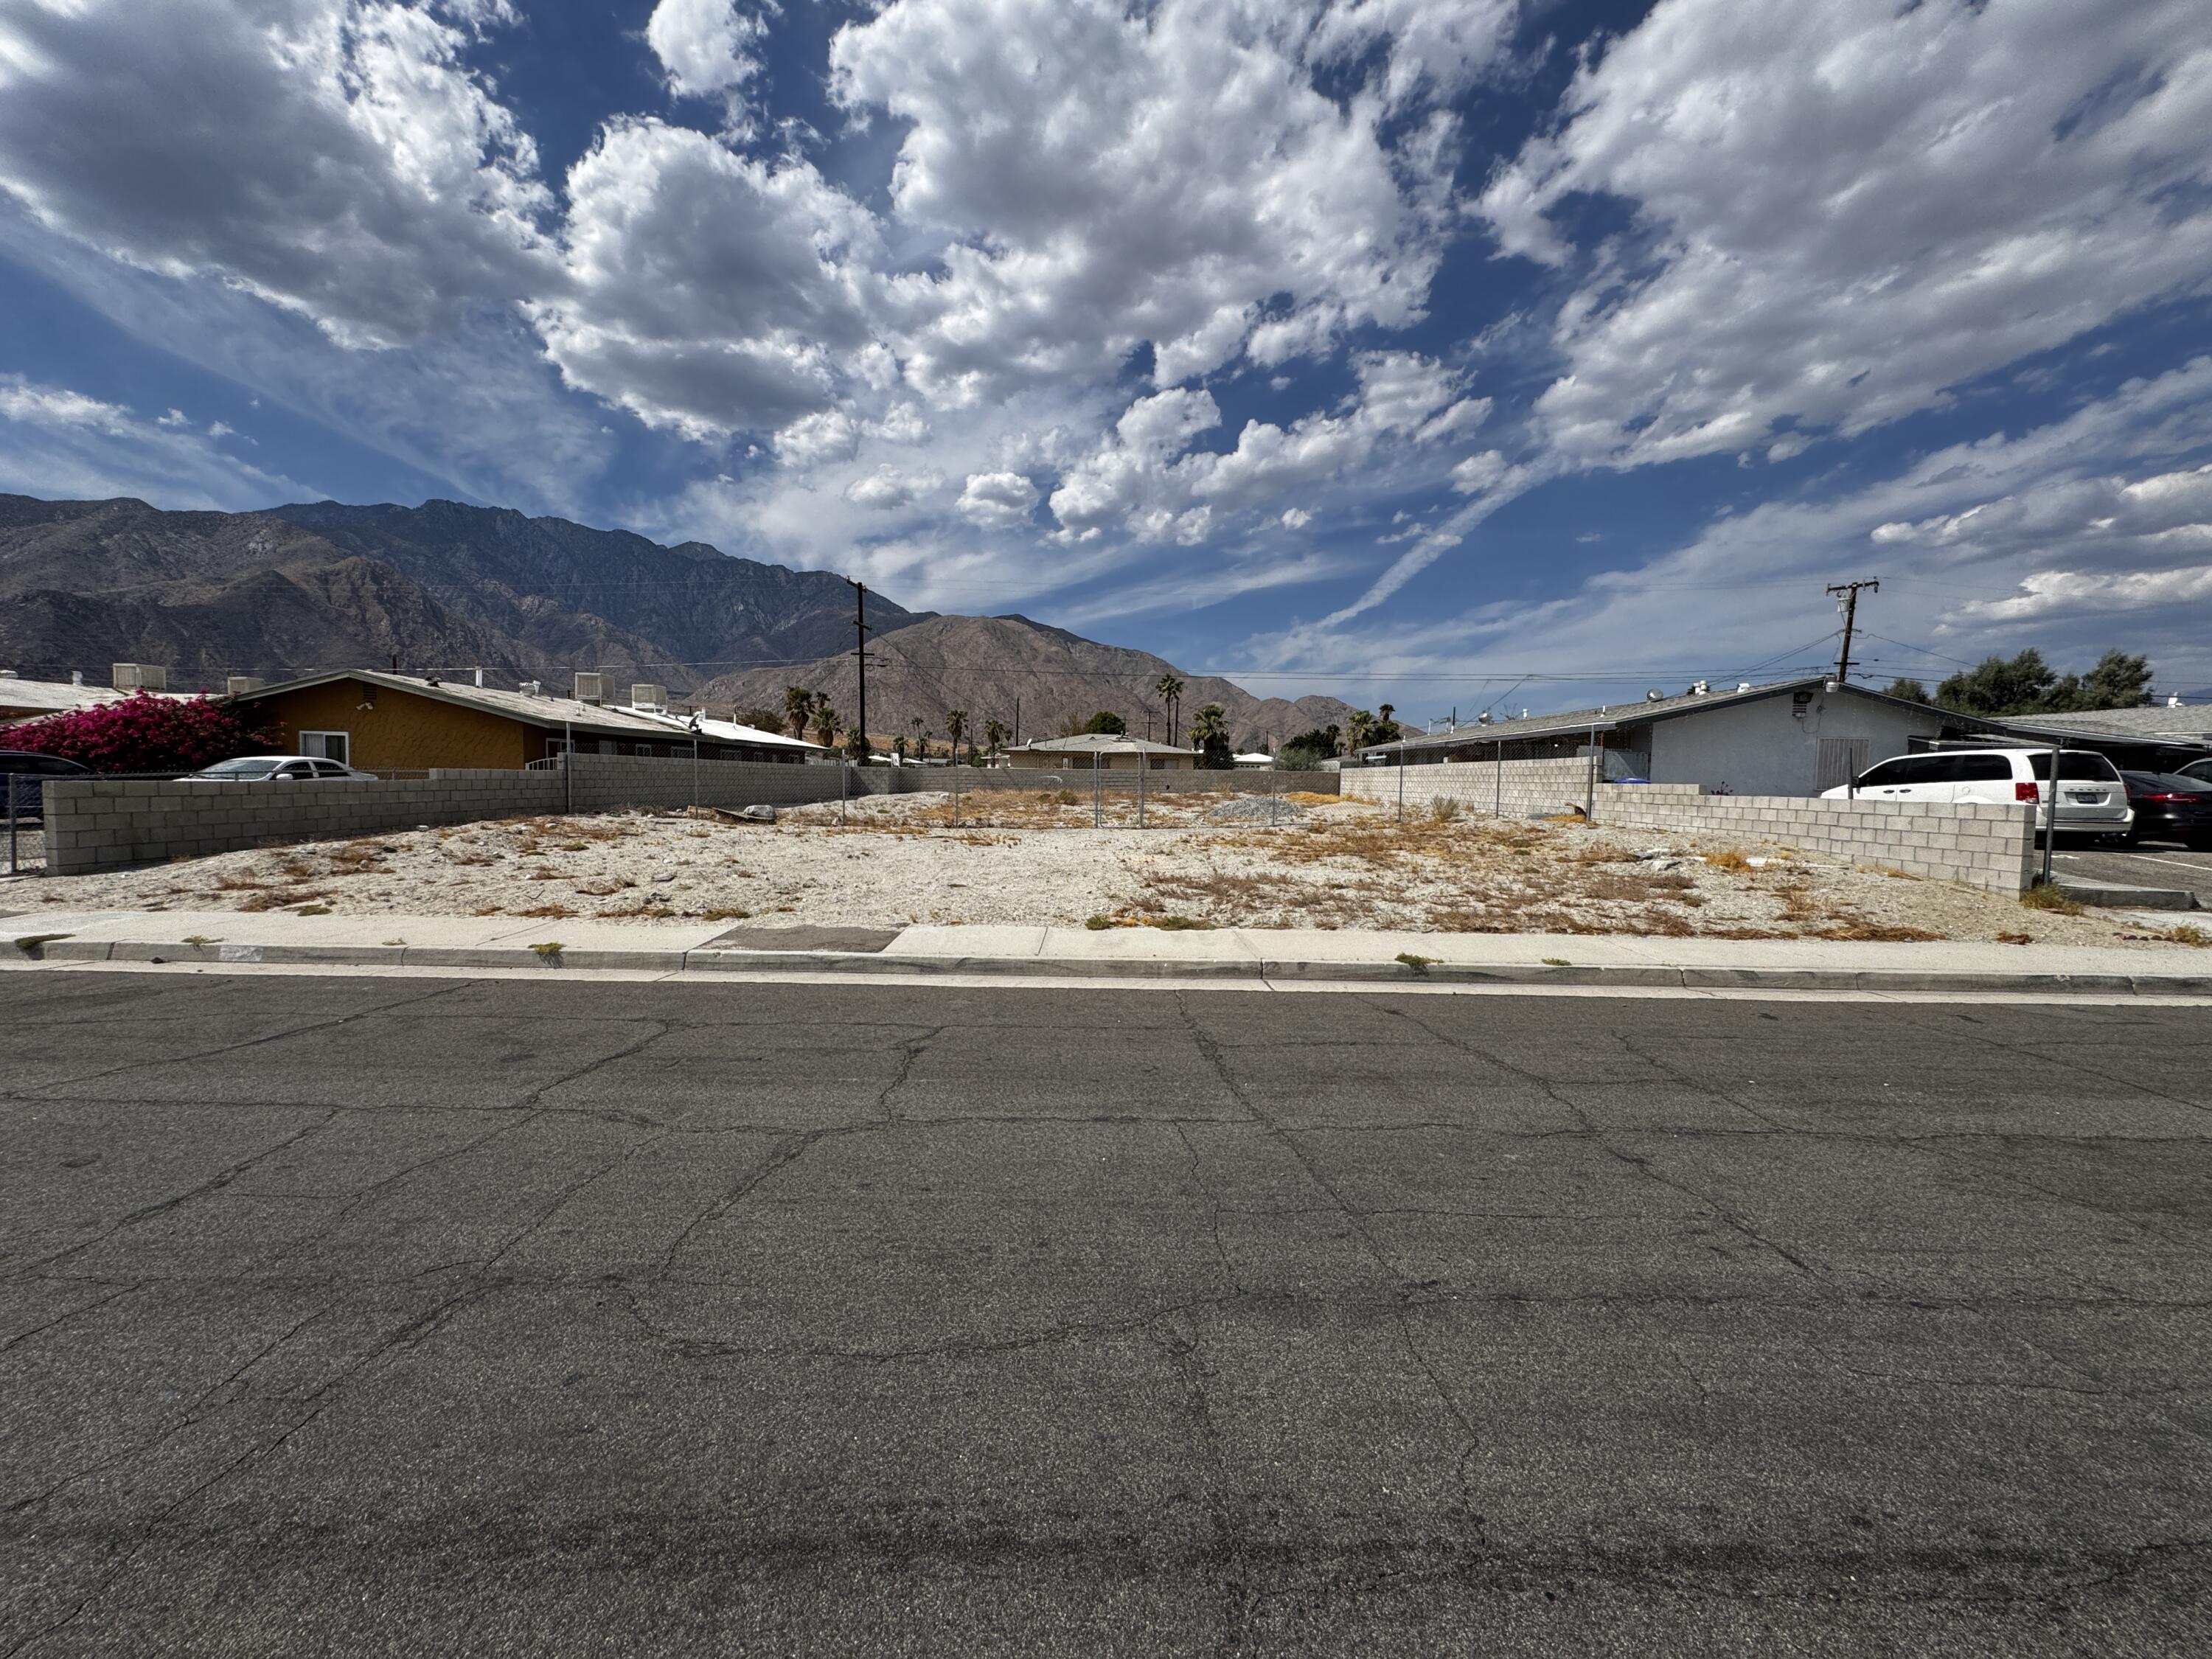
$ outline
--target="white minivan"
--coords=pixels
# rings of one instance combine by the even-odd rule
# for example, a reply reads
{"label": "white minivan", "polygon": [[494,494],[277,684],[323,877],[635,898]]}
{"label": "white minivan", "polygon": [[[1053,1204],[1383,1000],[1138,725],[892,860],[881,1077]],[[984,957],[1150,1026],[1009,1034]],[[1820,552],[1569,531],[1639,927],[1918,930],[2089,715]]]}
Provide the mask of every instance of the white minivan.
{"label": "white minivan", "polygon": [[[1936,750],[1886,759],[1860,774],[1854,783],[1826,791],[1823,797],[1991,804],[2039,804],[2036,817],[2039,830],[2050,824],[2051,750],[2019,748]],[[2061,831],[2132,840],[2135,818],[2124,781],[2108,757],[2094,751],[2059,750],[2056,827]]]}

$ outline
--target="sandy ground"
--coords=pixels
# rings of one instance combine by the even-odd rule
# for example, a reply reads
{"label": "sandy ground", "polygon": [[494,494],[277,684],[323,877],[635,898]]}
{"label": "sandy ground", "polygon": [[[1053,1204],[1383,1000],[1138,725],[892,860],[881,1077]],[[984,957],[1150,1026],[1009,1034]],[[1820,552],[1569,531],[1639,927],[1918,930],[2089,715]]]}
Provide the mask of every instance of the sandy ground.
{"label": "sandy ground", "polygon": [[1141,831],[1132,803],[1111,802],[1097,828],[1089,796],[990,793],[869,799],[853,805],[842,828],[836,805],[787,811],[773,826],[647,813],[522,819],[238,853],[132,871],[15,884],[7,902],[91,908],[581,916],[896,927],[912,922],[1102,924],[1899,939],[1943,939],[2165,946],[2178,943],[2110,914],[2052,915],[1995,895],[1820,860],[1778,846],[1672,840],[1565,823],[1395,816],[1390,806],[1315,795],[1286,797],[1279,824],[1265,796],[1185,796],[1149,802]]}

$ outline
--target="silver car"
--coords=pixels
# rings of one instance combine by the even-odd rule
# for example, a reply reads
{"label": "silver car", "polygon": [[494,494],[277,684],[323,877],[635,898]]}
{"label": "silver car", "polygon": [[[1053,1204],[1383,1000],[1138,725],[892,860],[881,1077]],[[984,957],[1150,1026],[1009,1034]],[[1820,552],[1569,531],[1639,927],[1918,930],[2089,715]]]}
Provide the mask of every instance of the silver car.
{"label": "silver car", "polygon": [[376,775],[351,768],[344,763],[320,758],[290,756],[243,757],[220,763],[189,775],[184,781],[255,783],[314,781],[375,781]]}

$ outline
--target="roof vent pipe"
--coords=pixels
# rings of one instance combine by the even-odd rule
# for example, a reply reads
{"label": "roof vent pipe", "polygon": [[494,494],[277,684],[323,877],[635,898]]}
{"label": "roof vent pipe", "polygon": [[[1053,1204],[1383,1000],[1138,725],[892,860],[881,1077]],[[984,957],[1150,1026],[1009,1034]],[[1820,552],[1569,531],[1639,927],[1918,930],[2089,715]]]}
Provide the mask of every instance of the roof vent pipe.
{"label": "roof vent pipe", "polygon": [[473,670],[473,675],[474,685],[480,690],[485,686],[485,671],[481,667],[477,667]]}
{"label": "roof vent pipe", "polygon": [[70,675],[70,684],[74,686],[82,686],[84,683],[83,670],[72,670]]}
{"label": "roof vent pipe", "polygon": [[1656,702],[1663,700],[1664,693],[1658,689],[1655,688],[1647,690],[1646,696],[1646,702]]}

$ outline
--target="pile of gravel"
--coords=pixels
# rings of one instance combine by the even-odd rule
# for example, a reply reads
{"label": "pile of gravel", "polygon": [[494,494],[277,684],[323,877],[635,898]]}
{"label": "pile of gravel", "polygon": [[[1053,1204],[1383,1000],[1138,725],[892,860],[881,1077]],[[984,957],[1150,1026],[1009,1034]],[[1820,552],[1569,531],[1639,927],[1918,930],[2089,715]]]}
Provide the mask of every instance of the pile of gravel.
{"label": "pile of gravel", "polygon": [[1307,809],[1293,802],[1262,795],[1241,795],[1204,813],[1202,821],[1208,823],[1288,823],[1307,817]]}

